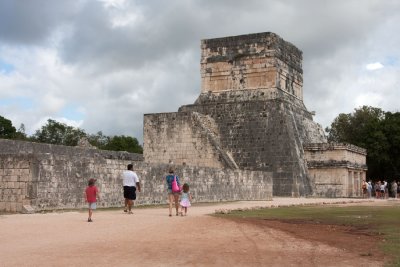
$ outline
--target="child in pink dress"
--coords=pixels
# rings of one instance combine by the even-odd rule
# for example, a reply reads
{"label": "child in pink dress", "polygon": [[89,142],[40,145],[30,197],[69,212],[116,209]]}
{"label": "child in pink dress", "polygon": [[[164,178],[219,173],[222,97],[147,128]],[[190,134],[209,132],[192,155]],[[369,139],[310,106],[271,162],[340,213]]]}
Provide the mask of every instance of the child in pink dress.
{"label": "child in pink dress", "polygon": [[185,213],[185,216],[187,215],[187,208],[191,206],[190,200],[191,202],[192,198],[191,195],[189,192],[189,185],[186,183],[185,183],[182,188],[181,201],[180,200],[181,212],[181,216],[184,216],[183,213],[183,209]]}

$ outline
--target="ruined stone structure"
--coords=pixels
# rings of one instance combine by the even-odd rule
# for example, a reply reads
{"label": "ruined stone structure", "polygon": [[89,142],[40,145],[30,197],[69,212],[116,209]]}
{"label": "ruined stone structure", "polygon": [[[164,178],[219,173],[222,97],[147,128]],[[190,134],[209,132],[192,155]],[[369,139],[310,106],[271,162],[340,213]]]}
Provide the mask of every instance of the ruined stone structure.
{"label": "ruined stone structure", "polygon": [[314,194],[318,196],[336,197],[347,196],[361,196],[361,187],[362,181],[366,178],[365,176],[367,168],[366,163],[366,150],[349,144],[336,144],[321,143],[317,144],[305,144],[304,147],[307,163],[309,175],[314,186]]}
{"label": "ruined stone structure", "polygon": [[[123,152],[104,151],[87,147],[71,147],[0,139],[0,211],[15,212],[41,211],[46,210],[87,208],[83,194],[89,178],[96,178],[101,194],[101,200],[98,204],[99,207],[123,207],[122,183],[121,172],[126,169],[127,164],[132,163],[141,180],[142,192],[138,194],[137,205],[166,203],[166,186],[163,179],[168,168],[168,164],[149,164],[144,162],[142,155]],[[191,191],[195,202],[207,202],[241,200],[267,200],[272,198],[272,177],[270,173],[256,171],[221,169],[202,167],[177,166],[176,171],[181,177],[182,182],[188,182],[191,186]]]}
{"label": "ruined stone structure", "polygon": [[[315,182],[321,182],[315,170],[320,167],[310,166],[313,170],[311,177],[306,159],[304,147],[309,143],[327,143],[321,126],[313,121],[312,113],[307,110],[303,102],[302,52],[294,46],[273,33],[259,33],[246,35],[204,40],[201,43],[201,92],[194,104],[182,106],[176,113],[148,114],[144,115],[144,156],[146,162],[159,163],[173,162],[181,165],[267,171],[273,174],[273,194],[279,196],[303,196],[315,194]],[[339,190],[341,194],[335,189],[335,196],[350,196],[349,191]],[[331,194],[329,190],[318,187],[318,195]],[[357,172],[365,174],[365,167],[360,167]],[[365,150],[359,155],[365,158]]]}

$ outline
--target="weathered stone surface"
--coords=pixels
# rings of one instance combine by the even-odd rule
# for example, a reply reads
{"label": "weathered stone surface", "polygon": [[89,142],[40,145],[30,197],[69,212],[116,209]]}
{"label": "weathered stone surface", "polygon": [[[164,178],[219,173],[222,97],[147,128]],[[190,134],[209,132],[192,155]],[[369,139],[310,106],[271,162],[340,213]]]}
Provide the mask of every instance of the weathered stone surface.
{"label": "weathered stone surface", "polygon": [[96,147],[90,144],[89,140],[85,137],[81,137],[78,141],[78,142],[77,146],[80,147],[88,148],[97,149]]}
{"label": "weathered stone surface", "polygon": [[[122,171],[126,169],[127,164],[132,163],[141,180],[142,190],[136,202],[138,205],[166,203],[167,196],[165,183],[163,178],[168,170],[168,164],[153,164],[143,162],[141,155],[126,153],[71,147],[6,140],[0,139],[0,147],[3,148],[0,153],[0,211],[19,212],[28,212],[25,206],[29,205],[36,211],[62,209],[87,208],[84,195],[84,191],[90,178],[97,178],[96,184],[101,192],[101,200],[98,204],[99,207],[119,207],[123,205],[122,184]],[[196,202],[226,201],[250,199],[272,199],[272,173],[264,172],[200,167],[176,166],[176,173],[181,177],[181,181],[189,183]],[[18,153],[21,148],[30,153],[24,154]]]}
{"label": "weathered stone surface", "polygon": [[318,196],[337,197],[354,197],[361,196],[361,186],[362,182],[365,178],[367,168],[366,161],[366,150],[362,148],[349,144],[317,143],[310,143],[305,145],[304,146],[305,156],[307,163],[308,170],[311,181],[314,186],[314,194]]}
{"label": "weathered stone surface", "polygon": [[29,205],[22,205],[22,210],[21,212],[25,214],[30,214],[35,213],[35,211],[33,207]]}
{"label": "weathered stone surface", "polygon": [[302,52],[293,45],[285,41],[274,33],[267,32],[261,33],[202,40],[201,47],[201,59],[202,93],[223,91],[228,90],[259,89],[263,88],[271,90],[279,89],[302,100]]}

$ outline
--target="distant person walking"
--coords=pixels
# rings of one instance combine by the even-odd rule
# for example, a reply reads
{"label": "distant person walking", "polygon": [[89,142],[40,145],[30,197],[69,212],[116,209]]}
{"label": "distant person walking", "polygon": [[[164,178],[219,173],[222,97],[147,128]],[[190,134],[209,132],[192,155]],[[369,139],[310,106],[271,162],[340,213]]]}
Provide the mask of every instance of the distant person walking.
{"label": "distant person walking", "polygon": [[385,197],[385,184],[384,183],[380,183],[380,195],[381,199],[384,199]]}
{"label": "distant person walking", "polygon": [[363,198],[366,198],[367,196],[367,184],[365,180],[363,180],[362,183],[362,192]]}
{"label": "distant person walking", "polygon": [[374,187],[375,191],[375,195],[376,199],[379,199],[380,197],[380,181],[376,182],[375,181],[375,185]]}
{"label": "distant person walking", "polygon": [[166,177],[165,179],[167,184],[167,189],[169,205],[169,216],[172,216],[172,207],[173,203],[175,204],[176,214],[176,216],[178,216],[179,206],[179,198],[180,192],[178,191],[173,191],[173,184],[175,180],[179,188],[180,186],[179,176],[175,175],[174,170],[171,166],[169,169],[169,173]]}
{"label": "distant person walking", "polygon": [[136,189],[139,193],[141,190],[140,184],[139,182],[139,178],[135,172],[133,171],[133,167],[132,163],[127,165],[127,170],[124,171],[122,175],[123,181],[123,194],[125,199],[125,203],[124,212],[127,212],[128,214],[132,214],[132,208],[134,204],[134,200],[136,200]]}
{"label": "distant person walking", "polygon": [[372,196],[372,189],[373,191],[372,181],[370,180],[367,184],[368,199],[369,198],[373,197]]}
{"label": "distant person walking", "polygon": [[385,199],[389,197],[389,193],[388,184],[386,180],[383,181],[384,189],[384,196],[383,198]]}
{"label": "distant person walking", "polygon": [[189,190],[189,184],[185,183],[184,185],[183,183],[181,198],[180,204],[181,208],[181,216],[184,216],[183,214],[183,210],[185,212],[185,217],[187,214],[187,210],[191,205],[192,198],[190,193]]}
{"label": "distant person walking", "polygon": [[88,222],[92,222],[92,218],[93,210],[95,210],[97,205],[97,200],[100,200],[100,197],[98,188],[94,185],[96,180],[96,179],[91,178],[88,182],[88,185],[85,191],[86,196],[86,200],[88,204]]}
{"label": "distant person walking", "polygon": [[392,186],[391,184],[391,189],[393,197],[396,199],[397,199],[397,197],[398,185],[396,181],[393,181]]}

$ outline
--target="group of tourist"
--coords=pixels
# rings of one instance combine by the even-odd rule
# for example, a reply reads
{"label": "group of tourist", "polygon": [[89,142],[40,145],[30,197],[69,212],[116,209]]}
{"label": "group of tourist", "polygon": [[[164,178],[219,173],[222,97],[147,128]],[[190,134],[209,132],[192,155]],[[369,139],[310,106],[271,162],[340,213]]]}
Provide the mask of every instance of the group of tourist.
{"label": "group of tourist", "polygon": [[[182,216],[187,215],[187,210],[191,205],[190,201],[192,200],[191,194],[189,192],[189,184],[185,183],[181,185],[179,178],[174,172],[174,169],[171,167],[168,174],[165,178],[165,183],[166,181],[169,206],[169,215],[171,218],[173,205],[175,206],[176,216],[180,215]],[[123,194],[125,202],[124,208],[124,212],[132,215],[132,208],[136,199],[136,191],[140,192],[141,188],[138,175],[133,170],[133,165],[128,163],[127,168],[122,174],[123,186]],[[93,212],[96,208],[96,204],[100,199],[99,189],[95,185],[96,179],[92,178],[88,180],[88,185],[85,191],[86,199],[88,205],[88,222],[92,222],[92,216]],[[181,211],[179,213],[179,206],[181,207]]]}
{"label": "group of tourist", "polygon": [[374,183],[371,180],[367,182],[364,179],[362,183],[362,188],[363,198],[370,198],[374,197],[377,199],[386,199],[390,197],[397,198],[395,199],[400,198],[400,181],[399,183],[395,180],[390,184],[386,181],[388,180],[382,180],[384,181],[379,180]]}

